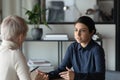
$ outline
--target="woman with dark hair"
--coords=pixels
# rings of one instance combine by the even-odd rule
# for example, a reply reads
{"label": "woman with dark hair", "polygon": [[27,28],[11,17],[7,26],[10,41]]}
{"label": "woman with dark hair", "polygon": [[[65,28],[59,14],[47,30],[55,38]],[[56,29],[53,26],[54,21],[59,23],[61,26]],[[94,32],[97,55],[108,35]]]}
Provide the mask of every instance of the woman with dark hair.
{"label": "woman with dark hair", "polygon": [[[103,48],[92,39],[93,34],[97,33],[96,32],[95,24],[93,20],[89,17],[85,16],[83,16],[79,18],[75,23],[74,37],[76,41],[70,44],[70,45],[67,50],[64,58],[60,66],[55,70],[48,73],[49,79],[58,78],[56,77],[61,77],[65,79],[66,80],[105,80],[105,57]],[[73,70],[71,69],[72,67],[73,69]]]}

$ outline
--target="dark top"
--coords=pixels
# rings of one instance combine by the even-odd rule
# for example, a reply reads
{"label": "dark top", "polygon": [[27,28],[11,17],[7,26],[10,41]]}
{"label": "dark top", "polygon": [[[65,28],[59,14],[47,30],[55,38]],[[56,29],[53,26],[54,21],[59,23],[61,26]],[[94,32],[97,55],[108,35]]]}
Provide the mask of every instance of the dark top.
{"label": "dark top", "polygon": [[95,41],[91,40],[88,45],[84,48],[78,43],[77,42],[73,42],[68,48],[66,52],[65,56],[60,66],[55,70],[48,73],[49,75],[49,79],[60,77],[59,74],[61,72],[66,70],[66,67],[71,68],[73,68],[75,75],[75,79],[73,80],[105,80],[105,57],[103,48],[98,44]]}

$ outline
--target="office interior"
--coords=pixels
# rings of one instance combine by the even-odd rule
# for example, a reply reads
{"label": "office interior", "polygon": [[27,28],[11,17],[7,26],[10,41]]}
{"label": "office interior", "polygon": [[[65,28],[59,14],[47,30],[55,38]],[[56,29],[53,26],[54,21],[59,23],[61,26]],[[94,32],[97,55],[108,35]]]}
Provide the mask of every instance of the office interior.
{"label": "office interior", "polygon": [[[60,1],[62,5],[65,9],[70,9],[75,3],[75,1],[77,1],[77,4],[81,4],[82,5],[76,6],[78,7],[82,6],[80,12],[79,8],[76,8],[76,11],[78,16],[86,15],[86,11],[90,8],[90,9],[94,9],[99,8],[98,6],[96,7],[98,1],[101,1],[100,5],[106,1],[105,4],[108,4],[109,7],[111,7],[109,11],[108,8],[100,8],[104,11],[103,12],[108,10],[108,13],[113,14],[111,15],[115,18],[114,19],[110,19],[110,21],[106,22],[106,18],[105,20],[101,19],[95,19],[95,16],[91,15],[88,15],[96,20],[96,24],[97,32],[99,32],[102,36],[102,47],[104,48],[105,52],[106,66],[106,70],[119,71],[120,71],[120,50],[119,51],[120,45],[120,38],[119,34],[120,34],[119,30],[120,30],[119,26],[120,16],[120,10],[118,9],[120,2],[119,0],[44,0],[49,2],[52,1]],[[44,59],[50,61],[55,68],[60,64],[67,48],[72,41],[63,41],[62,44],[62,55],[59,55],[58,52],[58,41],[35,41],[33,40],[29,41],[25,40],[23,45],[22,48],[22,50],[27,60],[32,59]],[[65,15],[65,11],[63,10],[60,15],[64,16],[63,18],[62,19],[63,21],[59,23],[60,22],[53,23],[55,19],[49,19],[51,14],[46,13],[46,19],[50,22],[49,26],[53,29],[51,30],[44,26],[41,22],[40,27],[43,28],[43,33],[42,38],[44,38],[45,34],[50,33],[67,33],[69,37],[70,38],[74,38],[73,32],[74,28],[74,23],[73,23],[77,16],[73,17],[70,17],[66,14],[72,13],[70,15],[70,16],[75,15],[75,13],[68,11]],[[26,19],[26,17],[24,13],[25,12],[23,8],[31,9],[35,3],[40,2],[40,0],[0,0],[0,21],[2,21],[2,19],[8,15],[17,15],[22,17]],[[31,28],[32,30],[33,26],[32,24],[28,24],[29,28],[26,39],[32,39],[31,32]],[[85,8],[79,1],[80,1],[86,5]],[[111,12],[114,7],[114,14]],[[60,61],[58,60],[58,56],[60,56]],[[50,4],[46,3],[46,8],[47,6],[48,8],[47,4],[50,5]],[[73,11],[75,9],[74,7]],[[54,13],[53,11],[52,15]],[[66,16],[67,15],[67,17],[64,17]],[[58,2],[57,4],[59,4]],[[99,17],[98,15],[97,17]],[[65,3],[62,3],[63,2]]]}

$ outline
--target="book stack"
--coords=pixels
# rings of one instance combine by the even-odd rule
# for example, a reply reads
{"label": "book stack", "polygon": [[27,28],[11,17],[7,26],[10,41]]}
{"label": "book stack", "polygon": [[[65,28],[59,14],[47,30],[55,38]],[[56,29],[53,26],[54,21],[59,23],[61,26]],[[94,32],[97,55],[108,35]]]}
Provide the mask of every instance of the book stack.
{"label": "book stack", "polygon": [[27,65],[28,63],[29,68],[30,66],[30,71],[34,69],[35,67],[39,67],[37,68],[40,69],[40,71],[47,72],[54,70],[54,67],[49,61],[40,59],[29,59]]}
{"label": "book stack", "polygon": [[43,72],[49,72],[54,70],[54,66],[52,65],[50,66],[40,66],[38,69]]}
{"label": "book stack", "polygon": [[69,39],[67,34],[63,33],[48,33],[50,34],[46,34],[44,38],[44,40],[68,40]]}
{"label": "book stack", "polygon": [[30,67],[30,71],[33,72],[37,69],[43,72],[49,72],[54,70],[54,66],[52,65],[50,66],[39,66],[35,67],[35,66]]}
{"label": "book stack", "polygon": [[51,66],[52,64],[48,61],[40,59],[29,59],[28,64],[28,66]]}

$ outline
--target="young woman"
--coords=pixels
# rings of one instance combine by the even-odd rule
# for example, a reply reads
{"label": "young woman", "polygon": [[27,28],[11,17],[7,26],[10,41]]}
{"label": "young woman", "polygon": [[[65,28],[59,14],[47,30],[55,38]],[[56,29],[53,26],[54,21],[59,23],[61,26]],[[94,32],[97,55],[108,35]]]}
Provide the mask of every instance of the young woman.
{"label": "young woman", "polygon": [[[103,48],[93,40],[92,39],[93,34],[97,33],[96,32],[95,24],[93,20],[89,17],[85,16],[83,16],[79,18],[75,23],[74,37],[76,41],[71,44],[70,45],[67,50],[64,58],[60,66],[55,70],[48,73],[49,79],[53,80],[52,79],[54,78],[61,77],[65,79],[66,80],[105,80],[105,57]],[[72,67],[73,69],[73,70],[71,69]]]}

